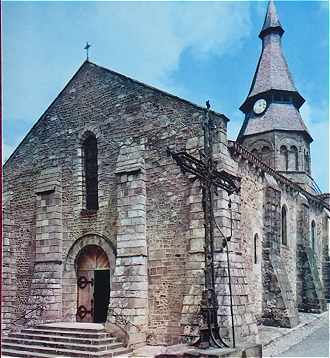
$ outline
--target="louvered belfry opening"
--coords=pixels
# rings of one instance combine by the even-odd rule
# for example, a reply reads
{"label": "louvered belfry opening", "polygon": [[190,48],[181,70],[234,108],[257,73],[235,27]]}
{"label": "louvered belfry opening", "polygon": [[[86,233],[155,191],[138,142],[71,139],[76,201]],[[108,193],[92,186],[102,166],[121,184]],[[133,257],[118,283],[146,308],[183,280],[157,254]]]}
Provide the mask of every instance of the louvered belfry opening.
{"label": "louvered belfry opening", "polygon": [[84,154],[85,162],[84,160],[85,174],[86,201],[86,210],[98,210],[98,176],[97,153],[97,140],[94,135],[90,135],[84,142],[83,146]]}

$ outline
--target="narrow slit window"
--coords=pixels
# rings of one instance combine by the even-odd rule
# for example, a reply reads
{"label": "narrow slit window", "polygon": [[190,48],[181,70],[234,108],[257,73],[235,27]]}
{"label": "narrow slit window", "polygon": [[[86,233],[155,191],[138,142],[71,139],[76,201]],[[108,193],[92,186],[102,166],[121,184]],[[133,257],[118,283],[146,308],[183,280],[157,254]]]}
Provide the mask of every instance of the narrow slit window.
{"label": "narrow slit window", "polygon": [[281,162],[281,166],[282,170],[287,171],[288,169],[288,151],[286,147],[285,146],[281,146],[280,151]]}
{"label": "narrow slit window", "polygon": [[90,135],[84,142],[83,146],[84,156],[85,181],[86,199],[86,210],[98,210],[98,176],[97,153],[97,141],[94,135]]}
{"label": "narrow slit window", "polygon": [[287,245],[287,210],[285,206],[282,207],[281,229],[282,243],[283,245]]}
{"label": "narrow slit window", "polygon": [[316,227],[314,219],[311,224],[311,247],[314,252],[315,250],[315,243],[316,231]]}
{"label": "narrow slit window", "polygon": [[258,262],[257,250],[258,242],[258,234],[255,234],[254,237],[254,264],[257,264]]}

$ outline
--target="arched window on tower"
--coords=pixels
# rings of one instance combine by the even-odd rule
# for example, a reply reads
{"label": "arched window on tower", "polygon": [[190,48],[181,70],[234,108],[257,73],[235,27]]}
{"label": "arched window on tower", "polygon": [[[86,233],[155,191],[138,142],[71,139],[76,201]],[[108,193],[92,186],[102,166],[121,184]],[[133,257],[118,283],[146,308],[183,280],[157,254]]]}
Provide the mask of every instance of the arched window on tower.
{"label": "arched window on tower", "polygon": [[287,245],[287,210],[285,205],[283,205],[281,213],[281,241],[283,245]]}
{"label": "arched window on tower", "polygon": [[288,170],[288,152],[286,146],[281,146],[280,149],[280,157],[281,161],[280,166],[281,166],[281,170],[286,171]]}
{"label": "arched window on tower", "polygon": [[316,227],[314,219],[311,224],[311,247],[313,251],[315,251],[315,247],[316,231]]}
{"label": "arched window on tower", "polygon": [[297,171],[298,171],[298,150],[296,146],[291,146],[290,150],[290,154],[289,159],[290,167],[289,165],[290,170]]}
{"label": "arched window on tower", "polygon": [[268,165],[270,165],[270,161],[271,151],[269,147],[267,146],[263,146],[262,149],[262,160]]}
{"label": "arched window on tower", "polygon": [[254,264],[257,264],[258,262],[257,250],[258,244],[258,234],[255,234],[254,237]]}
{"label": "arched window on tower", "polygon": [[97,141],[96,137],[92,134],[90,134],[83,143],[84,165],[85,182],[86,198],[86,210],[98,210],[98,179],[97,150]]}
{"label": "arched window on tower", "polygon": [[306,172],[309,173],[310,173],[310,159],[308,151],[304,151],[304,162],[305,160],[304,167]]}

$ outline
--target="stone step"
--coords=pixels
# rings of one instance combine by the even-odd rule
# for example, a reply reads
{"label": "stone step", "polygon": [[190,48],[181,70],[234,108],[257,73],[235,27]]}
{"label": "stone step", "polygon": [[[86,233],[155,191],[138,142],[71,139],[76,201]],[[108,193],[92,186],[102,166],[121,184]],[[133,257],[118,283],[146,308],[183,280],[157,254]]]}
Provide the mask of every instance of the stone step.
{"label": "stone step", "polygon": [[93,339],[103,338],[114,337],[109,333],[104,331],[92,332],[88,332],[70,331],[54,329],[48,329],[44,330],[43,328],[24,328],[19,332],[26,334],[40,334],[45,335],[49,334],[52,335],[56,335],[68,337],[75,337],[80,338],[78,337],[89,338],[95,338]]}
{"label": "stone step", "polygon": [[77,323],[72,324],[68,323],[54,323],[52,324],[44,324],[35,326],[34,328],[38,329],[49,330],[53,330],[73,332],[79,332],[94,333],[103,332],[105,328],[102,324],[95,324],[81,323],[77,324]]}
{"label": "stone step", "polygon": [[63,349],[40,346],[33,346],[21,344],[2,344],[2,356],[5,355],[12,357],[26,357],[30,358],[39,357],[63,357],[72,358],[76,357],[81,358],[108,358],[116,356],[130,353],[131,349],[123,347],[113,349],[109,351],[89,352],[77,350],[67,349]]}
{"label": "stone step", "polygon": [[114,342],[104,345],[97,345],[76,343],[60,342],[54,342],[51,340],[46,341],[44,340],[37,340],[33,339],[33,340],[18,338],[3,338],[2,343],[2,347],[13,346],[17,347],[21,344],[23,345],[36,346],[40,346],[50,348],[66,349],[75,350],[79,350],[92,352],[96,352],[110,350],[123,347],[123,344],[120,342]]}
{"label": "stone step", "polygon": [[113,343],[117,342],[118,338],[112,336],[105,338],[87,338],[69,337],[65,335],[38,334],[30,333],[29,334],[23,333],[10,333],[3,339],[10,339],[15,338],[25,340],[36,340],[45,341],[50,340],[56,342],[84,344],[101,345]]}

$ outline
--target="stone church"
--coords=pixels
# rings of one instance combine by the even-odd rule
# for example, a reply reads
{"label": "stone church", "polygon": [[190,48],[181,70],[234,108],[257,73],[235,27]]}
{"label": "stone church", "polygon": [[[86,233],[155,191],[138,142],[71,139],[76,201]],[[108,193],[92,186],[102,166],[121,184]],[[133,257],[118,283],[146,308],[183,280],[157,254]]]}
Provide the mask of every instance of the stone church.
{"label": "stone church", "polygon": [[[197,157],[203,145],[201,124],[206,109],[86,60],[32,128],[5,164],[3,170],[3,253],[2,326],[7,331],[14,329],[17,324],[30,326],[52,322],[92,322],[118,326],[127,333],[130,345],[168,345],[192,341],[198,337],[199,318],[204,279],[204,220],[200,184],[184,174],[167,153],[167,148],[177,151],[183,150]],[[232,228],[232,239],[228,243],[236,341],[241,342],[257,342],[259,324],[292,327],[299,323],[298,311],[319,312],[326,310],[326,302],[329,297],[329,194],[320,194],[312,177],[310,147],[313,139],[299,112],[305,100],[296,88],[281,47],[284,30],[279,20],[274,3],[270,1],[260,35],[262,49],[248,94],[240,108],[245,117],[236,142],[227,138],[228,118],[223,114],[209,111],[216,125],[214,154],[218,167],[240,178],[240,192],[229,195],[220,190],[214,201],[215,221],[227,236]],[[219,303],[218,317],[224,339],[231,341],[231,317],[226,253],[217,250],[215,256],[217,298]],[[221,235],[216,232],[215,245],[220,245]]]}

